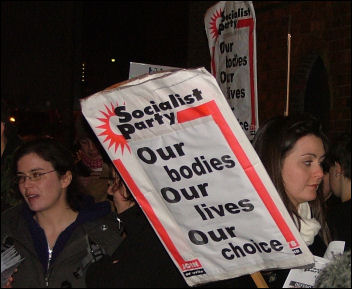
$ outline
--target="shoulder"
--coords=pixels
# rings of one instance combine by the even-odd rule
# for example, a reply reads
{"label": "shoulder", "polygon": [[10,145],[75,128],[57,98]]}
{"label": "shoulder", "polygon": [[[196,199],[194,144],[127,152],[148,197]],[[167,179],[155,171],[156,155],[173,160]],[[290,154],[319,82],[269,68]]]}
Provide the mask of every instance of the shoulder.
{"label": "shoulder", "polygon": [[[4,211],[1,215],[1,235],[2,241],[7,236],[17,236],[20,234],[24,233],[24,231],[27,226],[25,219],[22,212],[24,204],[20,204],[18,205],[10,208]],[[21,231],[18,229],[21,228]]]}
{"label": "shoulder", "polygon": [[91,240],[96,243],[103,247],[108,255],[112,255],[116,248],[121,244],[123,239],[122,236],[122,231],[119,223],[112,212],[104,216],[99,217],[93,220],[87,222],[82,225],[85,231]]}
{"label": "shoulder", "polygon": [[24,204],[22,203],[18,205],[7,209],[3,212],[1,214],[1,224],[12,223],[20,218],[22,218],[22,213]]}

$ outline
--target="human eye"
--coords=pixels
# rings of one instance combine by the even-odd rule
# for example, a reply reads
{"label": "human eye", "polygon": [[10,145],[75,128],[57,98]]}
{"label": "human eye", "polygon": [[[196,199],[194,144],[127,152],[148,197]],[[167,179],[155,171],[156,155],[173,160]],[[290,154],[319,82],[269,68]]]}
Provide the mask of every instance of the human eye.
{"label": "human eye", "polygon": [[313,161],[309,160],[305,160],[307,161],[304,161],[304,165],[309,167],[309,165],[310,167]]}
{"label": "human eye", "polygon": [[38,172],[34,172],[31,174],[31,178],[32,180],[36,180],[40,179],[40,178],[42,175],[42,173]]}

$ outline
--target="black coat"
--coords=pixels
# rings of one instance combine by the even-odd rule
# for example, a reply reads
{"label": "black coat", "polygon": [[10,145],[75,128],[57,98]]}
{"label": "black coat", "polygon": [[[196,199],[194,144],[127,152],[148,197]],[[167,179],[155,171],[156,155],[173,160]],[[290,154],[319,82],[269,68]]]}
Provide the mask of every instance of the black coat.
{"label": "black coat", "polygon": [[345,251],[351,249],[351,199],[347,201],[337,204],[329,210],[328,217],[328,222],[329,228],[332,233],[333,240],[345,241]]}
{"label": "black coat", "polygon": [[[93,264],[88,268],[86,281],[89,288],[156,288],[160,287],[169,288],[183,288],[188,287],[181,274],[175,265],[138,205],[136,205],[119,215],[126,231],[127,237],[114,253],[112,257],[106,257],[98,262]],[[113,263],[114,259],[116,263]]]}
{"label": "black coat", "polygon": [[[89,288],[162,288],[189,288],[182,276],[146,218],[140,208],[136,205],[119,216],[123,223],[126,230],[127,237],[117,249],[111,258],[106,256],[98,262],[93,264],[88,268],[86,281]],[[255,283],[249,275],[245,275],[240,277],[208,283],[197,286],[197,288],[256,288]],[[114,259],[119,261],[113,264]]]}
{"label": "black coat", "polygon": [[51,261],[49,261],[47,240],[45,236],[45,232],[33,218],[33,213],[25,203],[9,209],[2,213],[1,218],[1,231],[2,247],[8,247],[13,244],[16,250],[24,260],[18,267],[18,271],[14,275],[13,288],[86,288],[85,280],[86,268],[90,262],[93,262],[94,258],[99,258],[103,252],[112,255],[121,242],[122,238],[118,229],[118,224],[110,210],[110,205],[108,202],[98,203],[94,203],[93,199],[86,197],[86,205],[80,209],[77,219],[60,234],[55,244]]}

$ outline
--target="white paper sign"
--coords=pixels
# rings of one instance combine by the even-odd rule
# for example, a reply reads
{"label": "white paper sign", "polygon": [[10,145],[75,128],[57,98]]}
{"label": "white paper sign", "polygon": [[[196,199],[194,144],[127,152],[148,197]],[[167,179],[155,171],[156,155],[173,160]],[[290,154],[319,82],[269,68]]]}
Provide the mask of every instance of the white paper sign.
{"label": "white paper sign", "polygon": [[313,256],[302,239],[259,159],[228,105],[214,77],[203,68],[162,72],[137,78],[97,93],[81,101],[82,112],[147,217],[180,272],[190,286],[250,274],[264,269],[289,268],[313,264]]}
{"label": "white paper sign", "polygon": [[320,273],[328,263],[336,257],[342,255],[344,251],[345,243],[344,241],[334,241],[330,242],[326,251],[323,258],[316,256],[314,258],[315,263],[312,268],[300,269],[292,269],[289,273],[285,282],[282,288],[314,288],[315,283],[317,278]]}
{"label": "white paper sign", "polygon": [[345,247],[345,241],[334,241],[330,242],[323,257],[324,258],[331,260],[333,260],[335,257],[343,254]]}
{"label": "white paper sign", "polygon": [[317,278],[320,273],[324,268],[330,261],[330,260],[316,256],[314,256],[315,263],[313,267],[312,268],[302,269],[294,269],[290,270],[290,271],[285,282],[283,286],[283,288],[314,288],[314,285]]}
{"label": "white paper sign", "polygon": [[157,65],[142,63],[130,62],[129,76],[129,80],[130,79],[140,76],[144,74],[148,74],[156,72],[158,72],[166,70],[173,70],[180,69],[180,68],[168,66]]}
{"label": "white paper sign", "polygon": [[211,70],[237,119],[248,138],[252,140],[259,126],[258,121],[256,57],[256,20],[255,13],[252,1],[220,1],[207,10],[204,18],[205,28],[208,40],[211,59]]}

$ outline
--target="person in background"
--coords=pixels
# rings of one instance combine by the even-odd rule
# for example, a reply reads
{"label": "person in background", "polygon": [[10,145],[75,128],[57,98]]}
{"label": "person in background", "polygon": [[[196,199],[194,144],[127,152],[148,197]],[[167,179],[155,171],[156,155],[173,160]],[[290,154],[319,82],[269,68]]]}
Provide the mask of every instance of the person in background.
{"label": "person in background", "polygon": [[1,232],[2,248],[9,248],[12,244],[24,260],[20,263],[14,276],[12,286],[22,288],[40,288],[47,287],[54,288],[85,287],[85,273],[89,264],[98,260],[106,254],[112,254],[122,241],[121,232],[108,202],[95,203],[92,197],[81,193],[73,170],[74,164],[72,154],[62,145],[54,139],[43,139],[39,138],[23,144],[15,153],[13,160],[13,170],[16,186],[25,202],[2,213],[1,220]]}
{"label": "person in background", "polygon": [[322,165],[324,174],[322,184],[322,190],[325,208],[326,214],[326,216],[329,212],[336,204],[341,202],[340,199],[333,194],[330,184],[330,175],[329,173],[330,165],[328,161],[328,158],[326,157]]}
{"label": "person in background", "polygon": [[340,199],[340,203],[334,205],[328,212],[328,221],[329,227],[332,233],[333,240],[345,241],[345,250],[351,249],[351,138],[350,133],[346,133],[339,136],[335,142],[331,146],[328,156],[328,160],[330,164],[329,175],[329,180],[331,189],[334,195]]}
{"label": "person in background", "polygon": [[[310,250],[314,255],[322,257],[326,250],[327,246],[331,239],[324,212],[324,197],[322,193],[322,189],[323,171],[322,164],[325,158],[328,147],[328,140],[322,129],[321,125],[318,120],[307,114],[293,116],[280,116],[272,118],[262,125],[259,129],[253,141],[253,146],[262,162],[279,194],[288,212],[296,225],[303,239]],[[268,273],[267,275],[269,286],[278,287],[282,287],[286,277],[288,270],[278,270],[277,273]]]}
{"label": "person in background", "polygon": [[15,192],[11,189],[11,178],[10,169],[14,152],[17,147],[22,143],[21,139],[17,136],[17,130],[16,126],[9,121],[10,115],[6,102],[2,97],[1,102],[1,212],[8,208],[19,204],[22,200],[21,196]]}
{"label": "person in background", "polygon": [[[138,204],[128,188],[115,168],[113,168],[110,183],[108,190],[108,194],[112,196],[117,215],[122,223],[125,238],[121,246],[119,246],[112,256],[105,256],[99,261],[89,266],[87,273],[87,286],[90,288],[185,288],[189,287],[169,255]],[[199,285],[198,288],[256,288],[255,283],[249,275],[236,278]]]}
{"label": "person in background", "polygon": [[115,169],[112,169],[112,176],[108,192],[113,198],[113,202],[115,206],[118,217],[122,222],[126,238],[124,240],[111,257],[107,256],[95,263],[90,265],[87,272],[87,286],[90,288],[183,288],[188,287],[186,283],[151,226],[144,214],[127,187]]}
{"label": "person in background", "polygon": [[329,166],[326,160],[325,160],[322,165],[323,169],[323,173],[322,188],[323,198],[326,203],[333,195],[330,185],[329,178]]}
{"label": "person in background", "polygon": [[77,119],[75,126],[76,131],[75,144],[76,160],[75,167],[78,177],[78,181],[85,189],[87,193],[93,197],[96,202],[109,201],[113,209],[112,201],[108,197],[107,191],[108,187],[109,175],[111,174],[110,167],[108,164],[110,162],[103,149],[89,125],[81,114]]}

